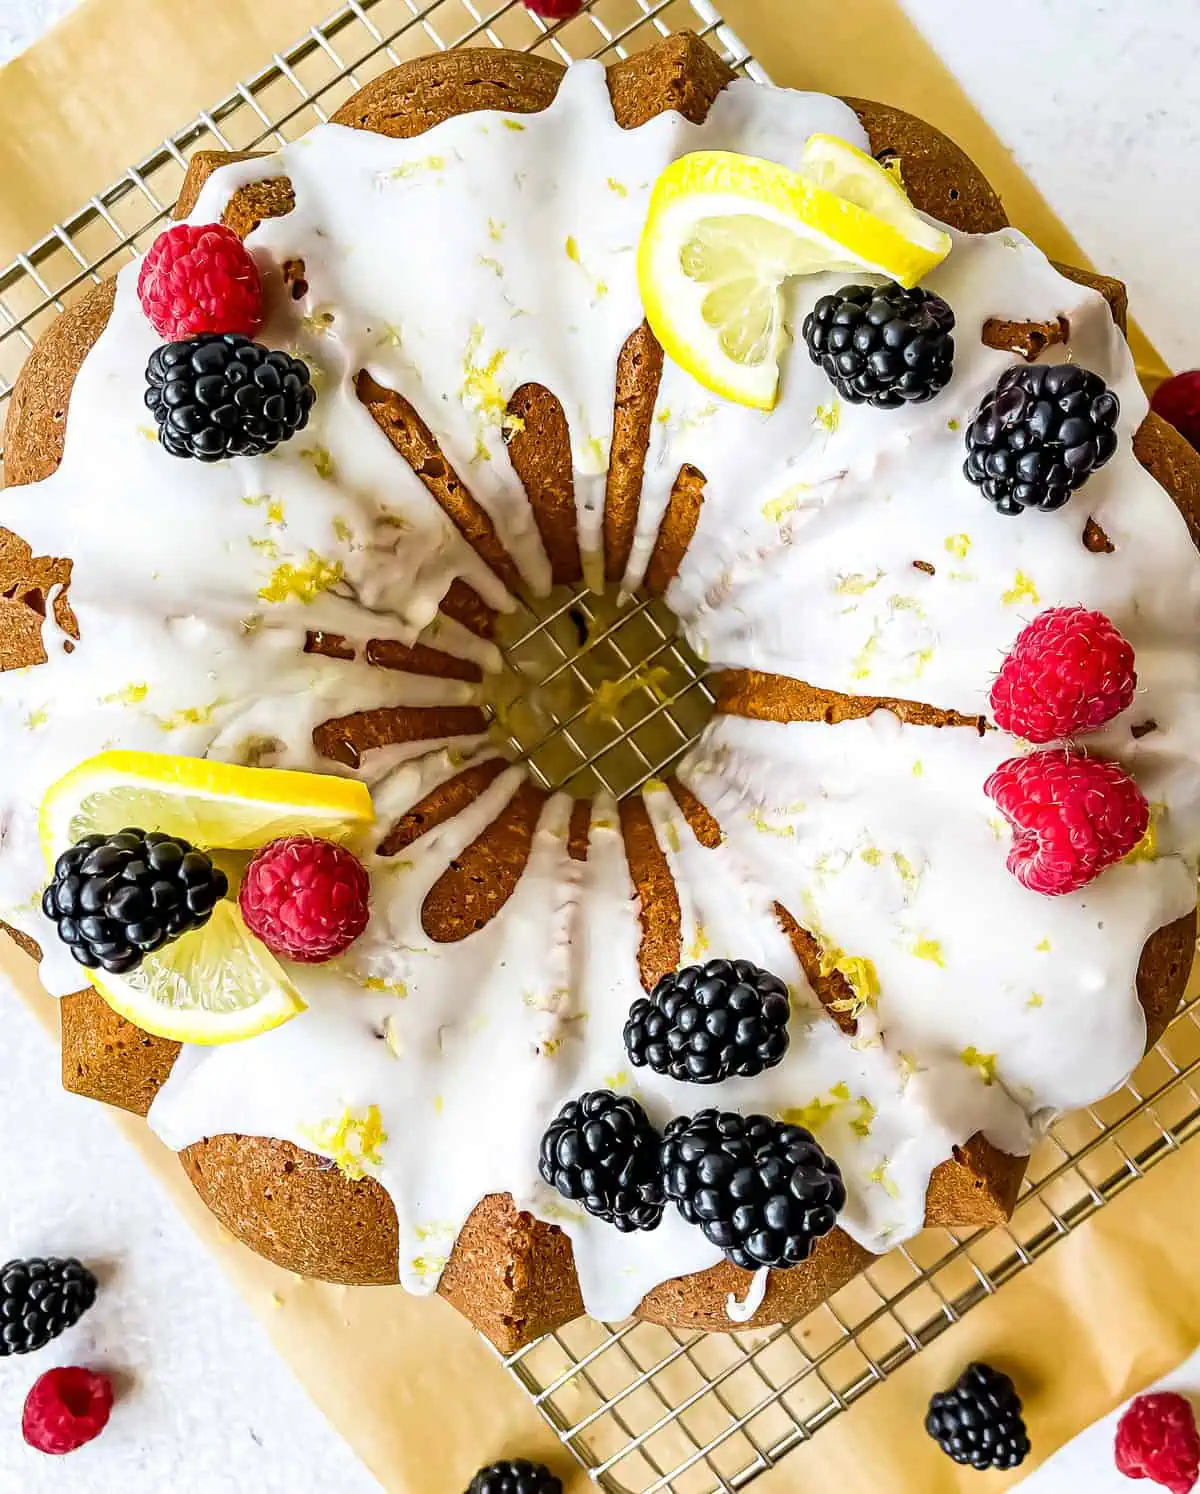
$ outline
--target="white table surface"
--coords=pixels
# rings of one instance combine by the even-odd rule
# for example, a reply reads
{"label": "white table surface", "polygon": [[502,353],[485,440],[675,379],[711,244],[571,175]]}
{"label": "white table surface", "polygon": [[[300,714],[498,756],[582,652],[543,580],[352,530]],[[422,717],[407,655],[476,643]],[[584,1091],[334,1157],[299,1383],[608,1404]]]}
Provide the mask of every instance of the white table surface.
{"label": "white table surface", "polygon": [[[101,1299],[79,1326],[36,1357],[0,1360],[0,1494],[153,1494],[176,1489],[191,1494],[377,1494],[378,1486],[311,1406],[211,1257],[200,1248],[98,1106],[60,1092],[57,1053],[9,991],[0,989],[3,1072],[0,1101],[0,1256],[71,1252],[101,1266]],[[1136,314],[1169,361],[1184,368],[1200,359],[1200,0],[903,0],[909,11],[1017,159],[1098,265],[1129,281]],[[25,1391],[43,1369],[73,1361],[108,1367],[118,1376],[119,1402],[104,1437],[62,1462],[25,1449],[17,1431]],[[1108,1486],[1110,1434],[1082,1439],[1033,1480],[1037,1494],[1069,1494]],[[0,0],[0,62],[20,51],[75,0]]]}

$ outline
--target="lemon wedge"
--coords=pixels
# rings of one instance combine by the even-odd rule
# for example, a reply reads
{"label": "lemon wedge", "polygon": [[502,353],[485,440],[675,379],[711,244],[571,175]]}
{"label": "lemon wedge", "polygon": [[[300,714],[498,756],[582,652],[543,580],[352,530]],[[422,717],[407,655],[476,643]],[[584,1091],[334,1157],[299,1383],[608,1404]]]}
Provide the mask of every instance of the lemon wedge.
{"label": "lemon wedge", "polygon": [[853,269],[881,275],[910,288],[945,258],[951,247],[950,237],[917,214],[895,179],[870,156],[831,136],[812,136],[798,171],[759,158],[722,152],[696,152],[677,159],[655,183],[638,252],[639,285],[647,320],[668,355],[705,387],[733,401],[762,410],[773,409],[778,397],[779,359],[788,342],[781,286],[790,276]]}
{"label": "lemon wedge", "polygon": [[[341,840],[374,820],[370,791],[356,781],[326,775],[243,767],[200,759],[113,750],[80,763],[49,788],[40,807],[39,832],[48,869],[60,854],[88,833],[109,834],[129,825],[181,836],[222,860],[221,852],[249,852],[282,835],[303,832]],[[281,963],[246,928],[235,900],[218,902],[208,923],[145,957],[139,967],[125,975],[87,969],[87,976],[108,1005],[145,1032],[185,1042],[209,1045],[243,1040],[277,1027],[305,1008]]]}
{"label": "lemon wedge", "polygon": [[108,1005],[143,1031],[182,1042],[210,1046],[244,1040],[278,1027],[306,1008],[284,970],[267,948],[248,931],[236,904],[226,898],[217,904],[207,924],[146,956],[136,969],[123,976],[88,969],[87,976]]}

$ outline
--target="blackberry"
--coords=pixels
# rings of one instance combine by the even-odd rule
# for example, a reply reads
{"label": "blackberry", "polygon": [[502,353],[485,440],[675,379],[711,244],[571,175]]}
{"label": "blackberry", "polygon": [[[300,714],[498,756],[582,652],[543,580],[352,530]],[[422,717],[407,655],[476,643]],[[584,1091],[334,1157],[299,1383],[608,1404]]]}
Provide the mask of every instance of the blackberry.
{"label": "blackberry", "polygon": [[95,1301],[97,1285],[94,1275],[75,1258],[31,1258],[11,1260],[0,1269],[0,1357],[37,1351],[76,1323]]}
{"label": "blackberry", "polygon": [[1020,1465],[1030,1450],[1030,1442],[1021,1413],[1022,1405],[1009,1376],[984,1363],[975,1362],[969,1365],[950,1390],[935,1394],[931,1400],[925,1423],[926,1431],[954,1461],[982,1470],[990,1468],[1009,1469]]}
{"label": "blackberry", "polygon": [[562,1494],[562,1481],[544,1465],[523,1459],[501,1461],[480,1469],[474,1476],[466,1494]]}
{"label": "blackberry", "polygon": [[803,334],[812,362],[820,365],[843,399],[884,409],[928,400],[942,390],[951,379],[954,351],[952,331],[956,321],[951,307],[940,297],[920,287],[906,290],[891,281],[883,286],[849,285],[819,300],[803,322]]}
{"label": "blackberry", "polygon": [[211,333],[160,345],[146,365],[146,403],[157,421],[160,444],[174,456],[212,462],[235,456],[265,455],[305,426],[316,398],[307,364],[281,350],[271,350],[239,333]]}
{"label": "blackberry", "polygon": [[57,859],[53,879],[42,897],[42,910],[57,926],[59,935],[80,965],[125,975],[140,964],[145,954],[207,923],[214,907],[228,892],[226,873],[214,867],[211,857],[180,838],[129,827],[107,837],[95,833],[84,837]]}
{"label": "blackberry", "polygon": [[749,961],[714,959],[703,965],[693,965],[660,978],[650,997],[635,1000],[624,1028],[624,1042],[631,1062],[681,1081],[711,1085],[733,1076],[752,1077],[779,1063],[787,1049],[790,1006],[785,983]]}
{"label": "blackberry", "polygon": [[1097,374],[1073,364],[1016,366],[1006,370],[993,390],[988,393],[966,431],[965,474],[1003,515],[1014,516],[1029,508],[1051,511],[1061,508],[1090,475],[1110,459],[1117,448],[1115,425],[1120,409],[1118,397]]}
{"label": "blackberry", "polygon": [[622,1232],[657,1229],[664,1207],[658,1168],[659,1137],[636,1099],[604,1090],[585,1093],[565,1104],[542,1138],[538,1166],[542,1178],[567,1198],[580,1201],[588,1212],[614,1225]]}
{"label": "blackberry", "polygon": [[707,1109],[690,1118],[682,1116],[668,1124],[661,1147],[660,1162],[664,1189],[689,1223],[698,1224],[711,1242],[721,1248],[734,1264],[751,1271],[763,1266],[779,1269],[791,1268],[808,1258],[816,1241],[831,1230],[847,1198],[840,1171],[807,1130],[765,1117]]}

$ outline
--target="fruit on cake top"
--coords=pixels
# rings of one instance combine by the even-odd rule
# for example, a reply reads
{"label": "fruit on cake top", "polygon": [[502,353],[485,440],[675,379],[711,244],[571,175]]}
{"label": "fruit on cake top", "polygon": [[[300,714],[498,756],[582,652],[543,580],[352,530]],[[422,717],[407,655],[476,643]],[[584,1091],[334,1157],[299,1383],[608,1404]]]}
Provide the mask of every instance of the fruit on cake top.
{"label": "fruit on cake top", "polygon": [[[934,267],[905,289],[813,236],[781,253],[782,302],[766,294],[757,328],[727,312],[758,294],[771,248],[738,237],[744,215],[788,239],[788,212],[761,185],[771,171],[871,144],[853,109],[835,99],[732,81],[698,123],[666,111],[623,129],[599,65],[577,64],[540,112],[457,112],[415,135],[325,125],[273,155],[213,172],[187,221],[207,226],[239,202],[266,297],[257,342],[162,340],[139,303],[137,266],[119,275],[110,318],[75,377],[61,463],[52,476],[5,493],[5,523],[51,567],[39,665],[3,676],[3,917],[40,946],[46,987],[76,992],[80,971],[45,910],[88,940],[71,908],[49,902],[37,807],[63,774],[83,773],[48,798],[42,834],[57,855],[122,773],[153,798],[164,787],[144,755],[77,769],[108,749],[207,760],[180,778],[196,824],[104,823],[59,879],[178,859],[156,842],[100,843],[124,826],[247,851],[305,825],[222,765],[341,773],[369,785],[372,804],[324,808],[369,877],[369,922],[330,958],[309,964],[299,944],[247,956],[220,867],[203,872],[199,937],[288,997],[256,1036],[218,1046],[186,1042],[148,1117],[173,1148],[224,1135],[277,1138],[380,1184],[396,1207],[399,1280],[416,1292],[434,1291],[461,1227],[484,1195],[500,1195],[567,1234],[588,1310],[620,1318],[660,1283],[717,1263],[794,1266],[833,1224],[876,1252],[920,1229],[931,1174],[973,1137],[1024,1155],[1049,1114],[1099,1098],[1130,1073],[1147,1040],[1137,975],[1148,939],[1189,916],[1197,900],[1200,564],[1183,515],[1132,451],[1147,405],[1105,299],[1064,276],[1018,231],[913,230]],[[620,802],[545,794],[488,742],[481,679],[499,664],[488,622],[515,599],[581,577],[661,592],[718,680],[718,711],[669,784],[652,780]],[[643,328],[654,192],[676,161],[703,151],[737,160],[676,254],[712,338],[664,299],[653,308],[673,358]],[[256,802],[258,838],[214,832],[206,803]],[[276,859],[255,882],[260,932],[281,907]],[[992,334],[1001,327],[1044,329],[1030,363]],[[256,429],[208,417],[205,391],[220,387]],[[140,998],[136,968],[106,983]]]}

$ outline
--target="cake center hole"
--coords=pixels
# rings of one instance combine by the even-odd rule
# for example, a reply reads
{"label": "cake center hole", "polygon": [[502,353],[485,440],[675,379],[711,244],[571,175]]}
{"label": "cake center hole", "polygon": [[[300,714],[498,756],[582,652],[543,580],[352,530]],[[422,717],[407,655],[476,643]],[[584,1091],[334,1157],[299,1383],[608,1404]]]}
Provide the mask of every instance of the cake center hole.
{"label": "cake center hole", "polygon": [[619,607],[616,587],[598,593],[583,585],[557,587],[546,599],[524,599],[515,612],[501,617],[496,639],[506,666],[485,685],[493,739],[511,756],[527,765],[539,786],[587,798],[604,789],[619,797],[637,789],[649,779],[666,776],[698,736],[712,713],[714,696],[704,677],[704,666],[679,632],[674,616],[661,599],[639,595]]}

